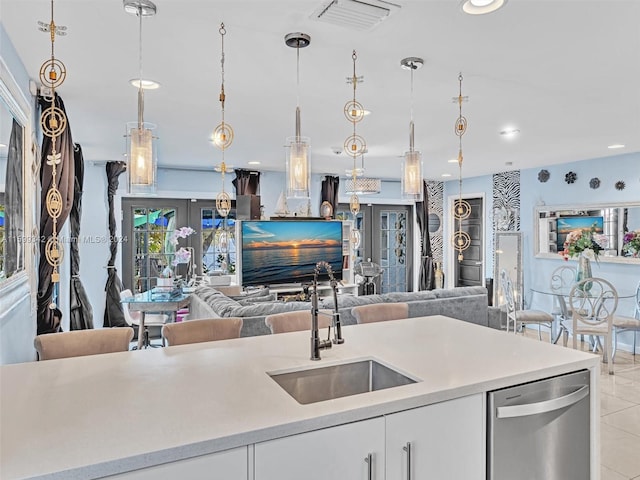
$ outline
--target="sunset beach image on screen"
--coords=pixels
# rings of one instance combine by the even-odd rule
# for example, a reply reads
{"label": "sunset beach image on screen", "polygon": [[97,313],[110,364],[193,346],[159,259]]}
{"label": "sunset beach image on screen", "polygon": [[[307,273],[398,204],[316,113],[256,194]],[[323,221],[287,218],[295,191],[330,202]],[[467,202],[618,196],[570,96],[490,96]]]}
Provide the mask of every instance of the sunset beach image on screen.
{"label": "sunset beach image on screen", "polygon": [[[309,282],[313,281],[315,265],[320,261],[325,261],[330,264],[337,280],[342,278],[342,223],[338,221],[275,221],[242,221],[241,229],[242,269],[242,285],[262,285]],[[323,280],[329,279],[323,271],[318,279]]]}

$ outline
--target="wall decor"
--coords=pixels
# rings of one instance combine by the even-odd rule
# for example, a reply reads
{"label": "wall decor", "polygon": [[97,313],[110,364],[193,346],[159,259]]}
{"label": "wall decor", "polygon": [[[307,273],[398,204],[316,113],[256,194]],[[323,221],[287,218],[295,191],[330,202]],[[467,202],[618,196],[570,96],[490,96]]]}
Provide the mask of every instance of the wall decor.
{"label": "wall decor", "polygon": [[624,181],[619,181],[615,183],[615,188],[620,191],[624,190],[626,185]]}
{"label": "wall decor", "polygon": [[601,182],[599,178],[595,177],[591,179],[589,183],[591,189],[595,189],[599,188]]}
{"label": "wall decor", "polygon": [[[430,237],[434,262],[443,262],[443,237],[442,220],[444,212],[444,194],[443,196],[444,183],[440,181],[427,181],[428,195],[428,206],[430,214],[429,227]],[[435,215],[437,219],[431,220],[431,215]],[[437,225],[437,229],[431,229]]]}
{"label": "wall decor", "polygon": [[565,176],[565,182],[568,184],[573,184],[577,179],[577,175],[575,172],[569,171]]}
{"label": "wall decor", "polygon": [[538,174],[538,178],[539,182],[544,183],[548,181],[550,177],[550,173],[548,170],[544,169],[542,169]]}
{"label": "wall decor", "polygon": [[520,225],[520,171],[516,170],[493,175],[493,231],[519,231]]}

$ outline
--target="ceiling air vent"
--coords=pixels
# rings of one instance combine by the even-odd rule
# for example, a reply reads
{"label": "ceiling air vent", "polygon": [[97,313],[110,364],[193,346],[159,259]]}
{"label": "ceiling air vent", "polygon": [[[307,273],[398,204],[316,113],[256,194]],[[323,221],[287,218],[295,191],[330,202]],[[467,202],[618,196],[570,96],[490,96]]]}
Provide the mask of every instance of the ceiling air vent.
{"label": "ceiling air vent", "polygon": [[400,5],[395,4],[381,0],[333,0],[328,4],[324,4],[314,12],[311,18],[316,20],[359,30],[370,30],[389,17],[391,14],[400,9]]}

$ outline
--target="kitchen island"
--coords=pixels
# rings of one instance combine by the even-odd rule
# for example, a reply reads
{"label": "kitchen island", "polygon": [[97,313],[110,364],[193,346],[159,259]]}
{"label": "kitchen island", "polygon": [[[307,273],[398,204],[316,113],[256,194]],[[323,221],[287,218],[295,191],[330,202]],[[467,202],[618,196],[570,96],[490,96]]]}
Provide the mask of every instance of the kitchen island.
{"label": "kitchen island", "polygon": [[[191,458],[229,452],[241,460],[250,479],[274,478],[264,472],[283,462],[275,455],[290,437],[304,440],[304,436],[363,426],[357,437],[369,437],[369,427],[376,429],[395,414],[436,404],[454,406],[452,413],[464,417],[464,412],[448,401],[470,401],[485,409],[485,392],[585,369],[590,370],[591,392],[597,392],[599,357],[444,317],[435,316],[344,327],[345,343],[323,351],[320,362],[309,361],[309,331],[110,354],[12,365],[0,367],[0,477],[4,480],[23,478],[96,478],[147,468],[154,476],[144,476],[145,469],[116,478],[169,478],[160,469],[177,465],[170,475],[179,475],[181,462],[188,466]],[[267,374],[333,365],[371,358],[417,381],[408,385],[302,405],[289,395]],[[594,393],[590,399],[591,479],[599,478],[598,396]],[[473,442],[484,447],[486,415],[478,410]],[[378,453],[372,478],[384,479],[385,453]],[[312,451],[320,467],[333,461]],[[484,449],[469,455],[484,466]],[[206,478],[231,479],[231,475],[216,474],[215,468]],[[349,440],[332,445],[334,450],[350,448]],[[371,455],[361,464],[367,470],[375,459]],[[183,475],[180,480],[204,477]],[[386,458],[386,469],[396,461]],[[460,464],[467,461],[464,455],[457,457]],[[482,470],[476,478],[485,478]],[[288,478],[281,470],[280,479]]]}

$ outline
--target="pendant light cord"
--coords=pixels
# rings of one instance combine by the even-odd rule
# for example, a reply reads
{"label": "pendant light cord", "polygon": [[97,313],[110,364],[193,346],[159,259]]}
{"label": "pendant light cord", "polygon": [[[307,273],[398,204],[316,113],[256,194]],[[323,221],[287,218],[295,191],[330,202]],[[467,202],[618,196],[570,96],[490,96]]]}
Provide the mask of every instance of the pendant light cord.
{"label": "pendant light cord", "polygon": [[139,30],[139,58],[138,101],[138,127],[139,131],[142,131],[144,124],[144,94],[142,86],[143,76],[143,55],[142,50],[143,46],[142,39],[142,27],[143,23],[142,21],[143,13],[142,4],[138,4]]}

